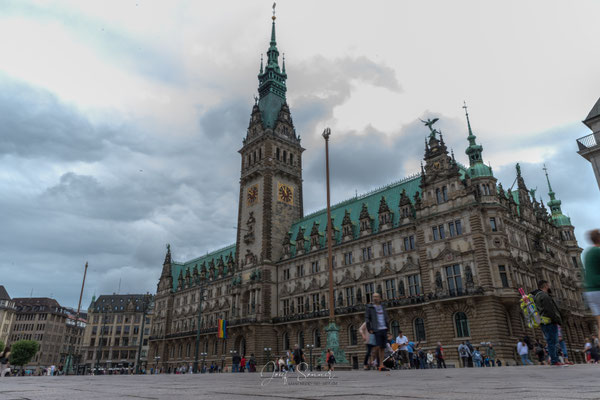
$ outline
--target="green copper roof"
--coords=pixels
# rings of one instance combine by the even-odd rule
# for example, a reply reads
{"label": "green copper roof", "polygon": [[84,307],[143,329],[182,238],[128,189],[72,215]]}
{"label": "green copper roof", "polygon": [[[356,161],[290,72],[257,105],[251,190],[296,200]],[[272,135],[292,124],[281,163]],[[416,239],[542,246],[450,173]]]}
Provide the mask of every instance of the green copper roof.
{"label": "green copper roof", "polygon": [[285,72],[285,61],[283,65],[283,72],[280,68],[278,62],[279,52],[277,48],[275,26],[275,15],[273,17],[270,46],[267,52],[267,61],[266,66],[263,71],[263,64],[261,58],[261,63],[260,72],[258,76],[259,84],[259,100],[258,105],[261,112],[262,121],[265,128],[273,128],[279,114],[281,107],[286,101],[286,83],[287,75]]}
{"label": "green copper roof", "polygon": [[487,166],[483,163],[482,155],[483,147],[476,143],[476,137],[473,133],[470,123],[469,115],[467,110],[466,101],[464,106],[468,127],[468,137],[469,145],[465,151],[469,158],[470,167],[467,174],[472,178],[483,177],[492,177],[493,175],[491,167]]}
{"label": "green copper roof", "polygon": [[570,226],[571,224],[570,218],[566,216],[562,213],[561,206],[561,201],[555,197],[555,193],[552,189],[547,170],[545,164],[543,169],[544,169],[547,180],[548,187],[549,191],[548,194],[551,200],[547,202],[547,204],[551,211],[551,218],[556,226]]}
{"label": "green copper roof", "polygon": [[230,257],[235,258],[236,245],[233,244],[223,248],[182,263],[173,261],[171,264],[171,271],[173,279],[173,289],[174,291],[178,289],[178,279],[181,273],[185,277],[188,271],[192,276],[194,267],[197,265],[199,274],[203,268],[206,271],[211,263],[216,267],[220,261],[222,259],[226,266],[229,255]]}
{"label": "green copper roof", "polygon": [[[341,235],[342,223],[346,210],[350,212],[350,218],[357,228],[360,214],[364,203],[367,206],[368,212],[373,220],[372,228],[373,232],[377,232],[379,227],[378,212],[382,195],[385,199],[390,209],[394,212],[393,221],[394,226],[397,226],[399,213],[398,206],[402,190],[406,190],[407,197],[412,200],[416,192],[421,190],[419,187],[421,179],[421,175],[414,175],[400,181],[339,203],[331,207],[331,216],[333,220],[333,225],[336,232],[335,239],[336,243],[341,242]],[[314,223],[318,223],[318,229],[321,234],[321,246],[325,245],[325,232],[327,228],[327,211],[324,209],[308,215],[298,221],[294,222],[290,230],[292,240],[296,239],[300,228],[304,228],[304,234],[306,242],[306,251],[310,246],[310,234]]]}
{"label": "green copper roof", "polygon": [[471,178],[486,177],[492,177],[493,175],[491,167],[490,167],[486,165],[481,162],[475,164],[468,168],[468,174]]}

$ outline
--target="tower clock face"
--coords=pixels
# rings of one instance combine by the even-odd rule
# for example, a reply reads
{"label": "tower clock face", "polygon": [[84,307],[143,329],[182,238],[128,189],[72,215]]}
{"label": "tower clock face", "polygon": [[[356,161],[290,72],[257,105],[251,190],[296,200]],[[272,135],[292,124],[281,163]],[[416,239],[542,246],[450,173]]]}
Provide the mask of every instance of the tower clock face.
{"label": "tower clock face", "polygon": [[293,188],[284,184],[280,183],[278,183],[278,200],[281,202],[291,205],[293,205]]}
{"label": "tower clock face", "polygon": [[258,200],[258,185],[254,185],[247,189],[247,204],[251,206],[252,205],[256,204]]}

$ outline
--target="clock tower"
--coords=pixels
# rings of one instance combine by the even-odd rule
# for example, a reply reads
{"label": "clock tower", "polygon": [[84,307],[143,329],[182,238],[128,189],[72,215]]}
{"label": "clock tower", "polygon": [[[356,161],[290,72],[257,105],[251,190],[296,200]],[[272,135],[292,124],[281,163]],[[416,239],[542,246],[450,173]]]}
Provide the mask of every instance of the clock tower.
{"label": "clock tower", "polygon": [[266,64],[261,60],[258,91],[259,95],[255,100],[246,136],[243,140],[243,147],[239,151],[241,155],[241,171],[236,258],[242,271],[241,280],[242,285],[248,276],[260,276],[262,280],[275,280],[274,263],[280,259],[282,251],[282,244],[293,222],[303,216],[302,177],[302,154],[304,150],[296,133],[286,98],[286,81],[287,77],[284,57],[280,68],[275,29],[275,16],[273,16],[270,45],[267,52]]}

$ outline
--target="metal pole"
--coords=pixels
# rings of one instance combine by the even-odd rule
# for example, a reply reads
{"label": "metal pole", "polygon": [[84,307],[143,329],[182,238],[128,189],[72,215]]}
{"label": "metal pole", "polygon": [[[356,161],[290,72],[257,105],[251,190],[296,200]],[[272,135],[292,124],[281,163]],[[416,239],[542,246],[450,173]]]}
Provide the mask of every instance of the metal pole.
{"label": "metal pole", "polygon": [[104,333],[104,329],[106,325],[106,316],[104,312],[102,316],[103,320],[103,324],[99,343],[98,356],[96,362],[96,376],[98,373],[98,371],[100,360],[102,356],[102,342]]}
{"label": "metal pole", "polygon": [[329,321],[333,323],[335,319],[334,300],[333,277],[332,252],[332,230],[331,221],[330,198],[329,160],[328,153],[328,142],[331,132],[330,128],[326,128],[323,133],[323,136],[325,140],[326,166],[326,178],[327,200],[327,236],[328,258],[329,289]]}
{"label": "metal pole", "polygon": [[201,326],[202,310],[202,306],[204,286],[202,285],[200,288],[199,298],[198,315],[197,328],[196,343],[195,354],[195,358],[193,366],[193,372],[198,373],[199,350],[200,344],[200,332]]}
{"label": "metal pole", "polygon": [[143,307],[142,326],[141,324],[140,338],[138,347],[138,351],[136,363],[136,374],[140,374],[140,367],[141,355],[143,340],[144,331],[145,325],[145,321],[149,304],[148,292],[144,298],[144,299],[142,307]]}
{"label": "metal pole", "polygon": [[[75,340],[77,340],[78,320],[79,320],[81,305],[85,282],[88,266],[88,262],[86,261],[81,289],[80,294],[77,311],[75,321],[75,330],[74,328],[75,336]],[[69,359],[69,367],[65,373],[69,374],[69,370],[72,370],[73,363],[72,358],[73,343],[71,342],[69,348],[68,361]],[[79,372],[77,370],[76,374]],[[72,341],[72,337],[71,340]]]}

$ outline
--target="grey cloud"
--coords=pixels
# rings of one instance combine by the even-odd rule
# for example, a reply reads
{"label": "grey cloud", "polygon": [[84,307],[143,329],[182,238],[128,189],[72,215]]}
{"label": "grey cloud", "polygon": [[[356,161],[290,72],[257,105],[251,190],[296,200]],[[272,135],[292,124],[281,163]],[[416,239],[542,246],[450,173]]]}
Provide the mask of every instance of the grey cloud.
{"label": "grey cloud", "polygon": [[10,80],[4,76],[0,75],[0,122],[2,141],[0,148],[0,154],[12,154],[20,157],[58,159],[72,161],[82,160],[87,161],[96,161],[103,157],[106,147],[106,141],[113,137],[114,132],[107,128],[98,129],[91,125],[88,120],[71,107],[61,103],[55,96],[45,90],[35,89],[27,85]]}

